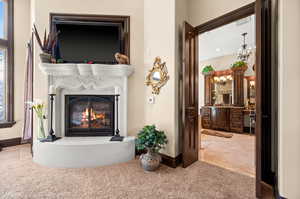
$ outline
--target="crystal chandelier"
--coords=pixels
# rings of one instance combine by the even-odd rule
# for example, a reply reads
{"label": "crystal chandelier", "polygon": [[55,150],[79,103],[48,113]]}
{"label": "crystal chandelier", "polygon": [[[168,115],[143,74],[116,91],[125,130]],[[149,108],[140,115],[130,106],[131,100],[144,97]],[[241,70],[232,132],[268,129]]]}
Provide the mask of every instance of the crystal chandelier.
{"label": "crystal chandelier", "polygon": [[239,49],[237,59],[238,57],[238,60],[242,61],[247,62],[252,52],[251,53],[251,48],[247,48],[248,45],[246,43],[246,35],[249,33],[244,33],[242,34],[243,38],[243,44],[241,49]]}

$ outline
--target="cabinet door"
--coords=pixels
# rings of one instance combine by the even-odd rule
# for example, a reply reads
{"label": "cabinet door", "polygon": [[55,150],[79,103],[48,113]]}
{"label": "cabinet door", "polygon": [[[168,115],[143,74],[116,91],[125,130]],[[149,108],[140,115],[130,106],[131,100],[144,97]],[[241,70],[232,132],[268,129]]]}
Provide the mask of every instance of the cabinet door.
{"label": "cabinet door", "polygon": [[206,129],[210,129],[211,127],[211,108],[209,107],[202,107],[201,110],[201,120],[202,128]]}
{"label": "cabinet door", "polygon": [[244,121],[243,108],[234,108],[230,109],[230,130],[234,132],[243,133],[244,123]]}
{"label": "cabinet door", "polygon": [[228,131],[229,130],[228,119],[228,108],[217,108],[213,107],[211,111],[211,117],[212,125],[211,123],[212,129],[219,130],[224,130]]}

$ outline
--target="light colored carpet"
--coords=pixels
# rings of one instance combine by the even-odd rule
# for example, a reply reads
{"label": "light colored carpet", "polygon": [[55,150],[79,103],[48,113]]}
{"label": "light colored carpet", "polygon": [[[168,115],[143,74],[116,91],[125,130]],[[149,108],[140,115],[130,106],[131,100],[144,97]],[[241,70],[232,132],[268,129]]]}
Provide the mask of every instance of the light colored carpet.
{"label": "light colored carpet", "polygon": [[180,167],[173,169],[162,165],[157,172],[144,172],[139,165],[138,160],[134,160],[129,162],[116,165],[95,168],[79,169],[53,169],[40,166],[32,162],[28,146],[24,145],[16,147],[6,148],[0,154],[0,199],[42,199],[46,198],[81,199],[159,199],[241,199],[254,198],[254,178],[232,172],[200,161],[185,169]]}

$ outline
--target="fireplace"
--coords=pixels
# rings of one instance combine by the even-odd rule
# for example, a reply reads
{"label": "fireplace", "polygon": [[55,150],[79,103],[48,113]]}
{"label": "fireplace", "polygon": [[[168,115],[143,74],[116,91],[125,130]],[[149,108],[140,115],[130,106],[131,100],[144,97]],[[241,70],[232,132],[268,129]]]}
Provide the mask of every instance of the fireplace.
{"label": "fireplace", "polygon": [[115,95],[65,95],[65,136],[113,136],[115,131]]}

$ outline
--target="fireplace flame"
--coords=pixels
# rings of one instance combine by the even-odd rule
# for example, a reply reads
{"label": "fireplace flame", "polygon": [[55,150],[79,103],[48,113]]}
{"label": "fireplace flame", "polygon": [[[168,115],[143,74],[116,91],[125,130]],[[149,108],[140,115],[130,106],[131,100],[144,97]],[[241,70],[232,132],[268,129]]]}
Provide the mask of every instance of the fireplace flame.
{"label": "fireplace flame", "polygon": [[[106,119],[105,118],[105,114],[103,113],[97,113],[92,109],[91,108],[90,113],[91,121],[99,119],[102,120]],[[82,117],[81,122],[88,122],[89,114],[89,110],[87,107],[86,110],[82,112]]]}

